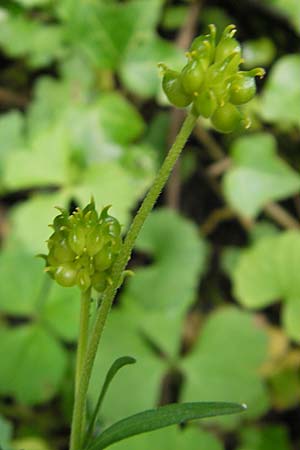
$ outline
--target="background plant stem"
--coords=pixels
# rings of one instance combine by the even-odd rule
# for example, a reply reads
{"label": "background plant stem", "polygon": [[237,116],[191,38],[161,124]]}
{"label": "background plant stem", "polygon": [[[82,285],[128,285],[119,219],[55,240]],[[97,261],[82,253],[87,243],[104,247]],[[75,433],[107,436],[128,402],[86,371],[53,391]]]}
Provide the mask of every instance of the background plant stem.
{"label": "background plant stem", "polygon": [[121,276],[127,264],[137,237],[147,217],[151,211],[168,179],[171,172],[194,127],[198,119],[190,112],[185,120],[181,129],[175,141],[163,163],[155,179],[153,184],[145,198],[134,219],[125,238],[121,251],[114,265],[112,275],[112,283],[105,291],[95,322],[89,343],[79,384],[76,394],[73,415],[70,450],[80,450],[81,433],[84,415],[84,408],[90,379],[94,361],[99,343],[107,317],[120,282]]}
{"label": "background plant stem", "polygon": [[[176,46],[184,50],[188,49],[196,33],[198,22],[199,24],[200,11],[205,0],[193,0],[190,4],[186,20],[185,21],[180,29],[176,38]],[[167,206],[176,210],[180,210],[181,182],[181,173],[180,160],[178,160],[173,169],[169,180],[166,187],[166,200]],[[185,111],[179,109],[174,106],[171,111],[171,115],[170,116],[171,120],[167,139],[168,147],[173,143],[183,123],[185,115]]]}

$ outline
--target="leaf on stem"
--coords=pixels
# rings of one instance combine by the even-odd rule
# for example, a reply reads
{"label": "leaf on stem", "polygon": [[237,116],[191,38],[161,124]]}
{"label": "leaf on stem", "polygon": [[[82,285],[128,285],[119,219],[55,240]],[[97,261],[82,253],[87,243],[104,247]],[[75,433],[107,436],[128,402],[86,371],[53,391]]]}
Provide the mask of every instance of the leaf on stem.
{"label": "leaf on stem", "polygon": [[205,418],[220,415],[238,413],[243,411],[247,408],[243,405],[233,403],[211,402],[198,402],[194,403],[172,404],[160,407],[156,409],[148,410],[134,415],[117,422],[105,430],[85,449],[90,450],[102,450],[117,442],[132,436],[166,427],[171,425],[183,423],[189,420]]}
{"label": "leaf on stem", "polygon": [[128,356],[124,356],[117,359],[113,363],[108,371],[102,388],[96,405],[93,414],[84,440],[84,444],[87,445],[91,438],[96,420],[102,404],[106,393],[110,384],[117,373],[120,369],[126,365],[132,364],[136,363],[136,359],[132,357]]}

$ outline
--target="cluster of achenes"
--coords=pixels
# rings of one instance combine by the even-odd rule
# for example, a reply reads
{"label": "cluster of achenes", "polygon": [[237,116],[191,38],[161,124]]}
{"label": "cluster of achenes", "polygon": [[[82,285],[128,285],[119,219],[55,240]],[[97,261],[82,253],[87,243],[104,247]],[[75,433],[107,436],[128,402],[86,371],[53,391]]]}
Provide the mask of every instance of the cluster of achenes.
{"label": "cluster of achenes", "polygon": [[122,242],[121,237],[121,227],[117,219],[108,214],[109,207],[104,208],[98,216],[93,199],[82,211],[79,207],[70,216],[66,210],[58,209],[61,213],[55,217],[53,224],[49,225],[55,230],[47,242],[49,251],[48,255],[42,255],[46,262],[46,271],[62,286],[69,287],[77,285],[83,292],[91,287],[95,289],[99,292],[103,292],[110,281],[110,271],[115,260],[120,250]]}
{"label": "cluster of achenes", "polygon": [[188,62],[181,72],[168,69],[165,65],[161,64],[163,72],[163,89],[170,102],[178,107],[186,107],[192,104],[192,110],[195,115],[210,118],[213,126],[220,132],[229,133],[240,128],[248,128],[251,123],[238,106],[248,102],[255,96],[256,90],[255,76],[263,77],[265,72],[263,68],[256,68],[250,71],[240,71],[239,66],[243,62],[240,43],[234,38],[236,31],[235,25],[229,25],[224,31],[218,44],[216,44],[216,29],[215,25],[210,25],[208,34],[199,36],[193,41],[190,49],[187,53]]}

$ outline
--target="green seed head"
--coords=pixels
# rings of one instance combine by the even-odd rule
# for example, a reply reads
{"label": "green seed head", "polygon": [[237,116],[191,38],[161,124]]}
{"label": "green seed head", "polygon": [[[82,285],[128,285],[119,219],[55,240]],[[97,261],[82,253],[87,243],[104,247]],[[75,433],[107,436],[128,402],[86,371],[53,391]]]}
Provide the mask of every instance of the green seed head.
{"label": "green seed head", "polygon": [[96,211],[93,199],[82,211],[79,207],[69,216],[66,210],[59,209],[60,213],[54,220],[51,226],[54,230],[47,243],[49,251],[47,255],[42,255],[46,262],[46,272],[59,284],[65,287],[69,287],[77,285],[83,292],[92,287],[99,292],[103,292],[109,281],[109,272],[122,246],[121,227],[117,219],[112,216],[108,213],[109,207],[104,208],[100,214]]}
{"label": "green seed head", "polygon": [[239,67],[243,62],[240,43],[235,37],[236,29],[235,25],[229,25],[223,32],[219,42],[216,42],[216,29],[215,25],[210,25],[208,34],[202,35],[195,38],[189,50],[186,54],[188,61],[180,72],[176,72],[161,64],[163,71],[163,89],[170,102],[174,105],[182,108],[190,106],[194,115],[210,118],[213,126],[220,132],[227,133],[249,126],[249,120],[240,119],[244,116],[239,106],[249,102],[256,94],[255,76],[264,76],[264,69],[257,68],[247,72],[240,71]]}

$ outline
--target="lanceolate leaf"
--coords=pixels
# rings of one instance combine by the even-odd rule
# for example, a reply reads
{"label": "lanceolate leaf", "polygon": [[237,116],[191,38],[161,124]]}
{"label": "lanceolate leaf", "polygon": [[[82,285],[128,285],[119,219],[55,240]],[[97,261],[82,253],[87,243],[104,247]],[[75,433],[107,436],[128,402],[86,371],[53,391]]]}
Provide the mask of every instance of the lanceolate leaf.
{"label": "lanceolate leaf", "polygon": [[101,406],[108,388],[113,379],[119,370],[126,365],[133,364],[137,361],[129,356],[125,356],[116,359],[108,371],[96,405],[90,423],[86,436],[85,441],[88,443],[93,432],[94,425]]}
{"label": "lanceolate leaf", "polygon": [[145,411],[126,418],[116,423],[107,429],[101,434],[94,441],[86,450],[101,450],[106,448],[114,443],[133,436],[166,427],[171,425],[183,423],[189,420],[198,419],[220,415],[232,414],[241,412],[245,410],[245,406],[233,403],[203,402],[199,403],[194,403],[172,404],[160,407],[156,409]]}
{"label": "lanceolate leaf", "polygon": [[[147,410],[155,406],[161,387],[161,381],[166,371],[167,362],[155,354],[152,349],[142,337],[143,332],[136,321],[136,316],[132,317],[131,312],[125,309],[121,303],[120,307],[114,308],[108,319],[105,331],[101,343],[101,348],[97,355],[89,391],[89,400],[91,405],[95,407],[99,393],[99,384],[105,381],[106,373],[106,367],[110,366],[112,360],[116,359],[121,355],[133,354],[139,363],[135,365],[127,366],[121,375],[114,378],[112,389],[107,390],[105,402],[102,406],[101,411],[101,421],[108,425],[144,410]],[[121,336],[119,336],[120,330],[122,330]],[[147,384],[145,388],[145,380],[147,380]]]}

